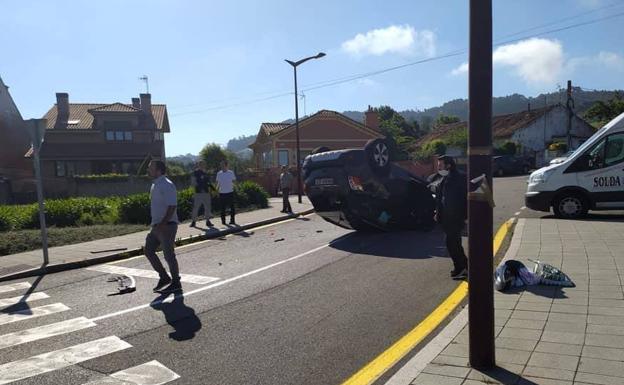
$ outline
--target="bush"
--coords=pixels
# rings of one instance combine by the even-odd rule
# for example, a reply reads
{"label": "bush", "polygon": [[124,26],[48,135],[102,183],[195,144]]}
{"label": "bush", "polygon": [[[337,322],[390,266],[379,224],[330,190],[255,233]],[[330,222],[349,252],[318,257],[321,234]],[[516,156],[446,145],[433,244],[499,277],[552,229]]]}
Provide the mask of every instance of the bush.
{"label": "bush", "polygon": [[125,198],[122,198],[118,208],[120,221],[124,223],[139,224],[150,224],[150,198],[148,193],[131,195]]}
{"label": "bush", "polygon": [[240,206],[242,207],[252,205],[262,208],[268,207],[268,200],[269,194],[258,184],[254,182],[250,181],[245,181],[240,183],[235,186],[235,199],[237,199],[241,202]]}
{"label": "bush", "polygon": [[183,221],[191,217],[192,212],[193,202],[194,188],[188,188],[187,189],[178,191],[177,196],[177,214],[180,221]]}
{"label": "bush", "polygon": [[431,141],[427,143],[413,154],[414,158],[421,160],[425,160],[430,158],[435,155],[442,155],[446,153],[446,149],[447,147],[445,143],[440,139],[436,139]]}

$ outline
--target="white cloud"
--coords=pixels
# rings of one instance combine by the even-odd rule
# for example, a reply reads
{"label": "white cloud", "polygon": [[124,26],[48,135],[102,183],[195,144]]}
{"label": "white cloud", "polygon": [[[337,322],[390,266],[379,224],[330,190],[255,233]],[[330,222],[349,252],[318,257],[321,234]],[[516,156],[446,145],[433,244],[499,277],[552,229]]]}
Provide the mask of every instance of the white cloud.
{"label": "white cloud", "polygon": [[458,67],[452,70],[451,73],[452,75],[456,76],[464,74],[468,72],[469,67],[467,62],[466,62],[464,63],[463,63]]}
{"label": "white cloud", "polygon": [[624,71],[624,57],[616,53],[611,52],[601,51],[597,57],[598,62],[610,68],[615,69],[620,71]]}
{"label": "white cloud", "polygon": [[529,84],[534,85],[552,84],[558,79],[564,64],[564,58],[562,45],[559,41],[537,38],[533,38],[513,44],[505,45],[496,49],[493,54],[493,61],[494,65],[506,67],[511,67],[516,74]]}
{"label": "white cloud", "polygon": [[[493,65],[499,67],[508,67],[526,82],[532,85],[552,84],[558,79],[563,68],[564,64],[563,50],[561,44],[555,40],[551,40],[534,38],[516,43],[498,47],[493,53]],[[451,71],[451,75],[456,76],[462,75],[467,73],[469,68],[468,63],[463,63]]]}
{"label": "white cloud", "polygon": [[436,52],[436,37],[434,33],[428,30],[416,31],[413,26],[405,25],[395,25],[382,29],[376,29],[369,31],[364,34],[358,34],[353,38],[342,43],[342,50],[355,56],[373,55],[380,56],[389,53],[395,53],[405,55],[416,55],[428,57],[434,56]]}

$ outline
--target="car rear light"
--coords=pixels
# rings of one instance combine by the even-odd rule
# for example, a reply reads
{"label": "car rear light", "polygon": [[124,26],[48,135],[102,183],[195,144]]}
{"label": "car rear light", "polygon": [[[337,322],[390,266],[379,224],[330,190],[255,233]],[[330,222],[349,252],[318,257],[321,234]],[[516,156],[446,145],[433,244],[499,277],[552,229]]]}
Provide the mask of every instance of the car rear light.
{"label": "car rear light", "polygon": [[359,191],[364,191],[364,189],[362,183],[361,178],[356,176],[348,176],[349,185],[352,190]]}

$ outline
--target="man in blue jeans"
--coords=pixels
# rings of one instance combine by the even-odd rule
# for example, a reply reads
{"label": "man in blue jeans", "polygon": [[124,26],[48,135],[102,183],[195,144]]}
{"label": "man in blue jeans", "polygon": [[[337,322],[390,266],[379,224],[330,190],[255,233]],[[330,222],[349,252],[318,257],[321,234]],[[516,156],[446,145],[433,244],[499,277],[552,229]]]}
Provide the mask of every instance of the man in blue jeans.
{"label": "man in blue jeans", "polygon": [[221,220],[222,224],[226,225],[226,208],[230,207],[230,220],[229,224],[235,225],[234,187],[234,182],[236,181],[236,177],[233,171],[228,169],[228,161],[222,161],[222,169],[217,173],[216,180],[220,196],[221,214]]}
{"label": "man in blue jeans", "polygon": [[[148,172],[153,179],[150,194],[151,230],[147,235],[145,245],[145,254],[152,267],[159,275],[159,280],[153,291],[164,294],[182,291],[179,273],[179,268],[174,249],[178,223],[178,219],[176,210],[177,204],[176,186],[166,177],[166,167],[164,161],[154,160],[149,163]],[[160,244],[171,275],[168,275],[155,251]]]}

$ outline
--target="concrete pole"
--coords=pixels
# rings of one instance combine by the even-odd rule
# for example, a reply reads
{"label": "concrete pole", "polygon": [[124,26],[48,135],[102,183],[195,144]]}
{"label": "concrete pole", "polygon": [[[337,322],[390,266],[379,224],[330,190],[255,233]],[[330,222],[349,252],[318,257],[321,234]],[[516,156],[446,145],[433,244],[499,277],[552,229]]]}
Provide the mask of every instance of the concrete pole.
{"label": "concrete pole", "polygon": [[43,256],[43,265],[49,265],[48,247],[47,230],[45,218],[45,210],[40,162],[39,152],[43,140],[46,123],[46,119],[31,119],[25,123],[28,125],[29,132],[31,135],[33,150],[33,160],[35,172],[40,224]]}
{"label": "concrete pole", "polygon": [[[494,328],[493,269],[493,208],[487,196],[480,192],[470,192],[468,212],[469,216],[469,361],[471,366],[480,369],[488,369],[495,366]],[[469,91],[469,132],[468,167],[470,180],[485,174],[487,183],[492,187],[491,166],[492,142],[492,0],[470,0]]]}

